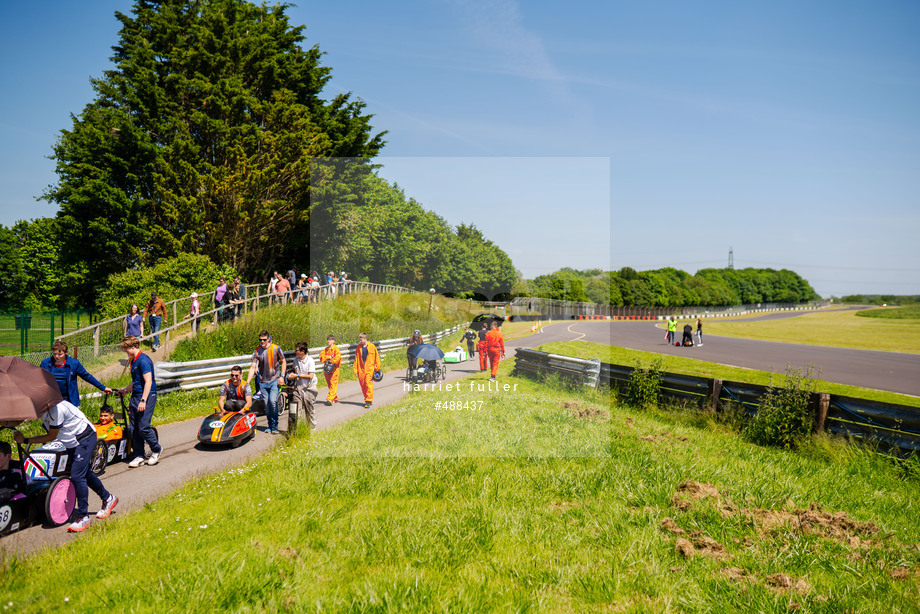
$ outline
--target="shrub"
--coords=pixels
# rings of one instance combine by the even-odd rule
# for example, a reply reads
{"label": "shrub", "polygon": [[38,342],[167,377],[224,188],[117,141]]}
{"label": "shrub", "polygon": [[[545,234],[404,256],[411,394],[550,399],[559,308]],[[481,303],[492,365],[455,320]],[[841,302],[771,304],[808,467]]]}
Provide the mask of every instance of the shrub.
{"label": "shrub", "polygon": [[642,367],[640,361],[636,359],[634,369],[630,377],[624,401],[630,406],[641,409],[656,406],[659,399],[662,376],[661,371],[662,362],[660,358],[653,361],[648,368]]}
{"label": "shrub", "polygon": [[149,300],[151,292],[155,291],[166,301],[187,296],[194,291],[202,294],[213,291],[216,287],[222,274],[230,280],[237,273],[230,267],[217,265],[204,255],[181,254],[175,257],[161,260],[153,267],[130,270],[110,275],[104,288],[96,299],[102,319],[106,319],[127,313],[132,303],[137,303],[142,310],[145,303]]}
{"label": "shrub", "polygon": [[752,442],[764,445],[770,445],[790,449],[797,449],[810,439],[813,421],[810,402],[816,386],[814,365],[810,365],[806,370],[793,369],[787,365],[785,379],[785,386],[781,388],[770,386],[759,404],[757,413],[745,429],[745,433]]}

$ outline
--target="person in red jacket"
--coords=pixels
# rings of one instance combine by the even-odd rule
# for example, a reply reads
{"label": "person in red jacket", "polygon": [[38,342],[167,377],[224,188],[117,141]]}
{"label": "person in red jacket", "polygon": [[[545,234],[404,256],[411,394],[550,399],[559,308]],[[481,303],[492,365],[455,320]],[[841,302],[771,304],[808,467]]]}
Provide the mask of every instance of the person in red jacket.
{"label": "person in red jacket", "polygon": [[478,337],[477,350],[479,358],[480,368],[480,372],[486,372],[488,365],[488,354],[486,338],[488,332],[487,323],[483,322],[479,331],[478,332]]}
{"label": "person in red jacket", "polygon": [[497,370],[500,360],[505,357],[505,351],[504,340],[498,322],[493,320],[491,325],[492,329],[486,336],[486,343],[488,351],[489,359],[491,366],[491,376],[489,381],[496,381]]}
{"label": "person in red jacket", "polygon": [[379,353],[376,347],[372,344],[368,342],[366,333],[361,332],[358,338],[359,345],[356,350],[353,372],[358,378],[365,400],[364,408],[370,408],[373,401],[373,375],[376,370],[380,370],[381,366]]}

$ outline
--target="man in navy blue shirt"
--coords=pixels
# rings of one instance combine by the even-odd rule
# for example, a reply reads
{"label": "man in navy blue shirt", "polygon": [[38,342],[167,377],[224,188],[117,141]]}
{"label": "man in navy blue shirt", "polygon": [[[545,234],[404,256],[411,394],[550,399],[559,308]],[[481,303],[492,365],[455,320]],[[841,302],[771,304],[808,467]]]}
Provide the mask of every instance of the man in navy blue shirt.
{"label": "man in navy blue shirt", "polygon": [[[131,423],[134,427],[132,435],[132,445],[135,458],[127,465],[132,468],[136,468],[144,464],[157,465],[162,449],[151,424],[157,397],[153,361],[140,351],[140,340],[134,336],[125,336],[121,342],[121,346],[129,360],[132,379],[132,393],[129,409]],[[144,457],[144,443],[150,444],[151,454],[149,458]],[[122,395],[126,394],[128,386],[118,391]]]}
{"label": "man in navy blue shirt", "polygon": [[58,340],[52,345],[52,355],[42,360],[40,367],[52,373],[56,380],[63,399],[78,407],[80,404],[77,377],[81,378],[92,385],[109,394],[113,391],[104,385],[88,372],[77,359],[68,356],[68,343]]}

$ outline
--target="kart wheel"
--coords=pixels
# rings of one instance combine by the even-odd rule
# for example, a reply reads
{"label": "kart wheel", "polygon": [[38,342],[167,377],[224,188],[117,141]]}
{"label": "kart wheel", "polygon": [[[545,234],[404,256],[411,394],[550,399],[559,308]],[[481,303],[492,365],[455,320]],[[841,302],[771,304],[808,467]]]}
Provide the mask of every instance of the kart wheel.
{"label": "kart wheel", "polygon": [[278,396],[277,403],[278,416],[280,417],[287,410],[288,406],[288,395],[286,391],[281,391]]}
{"label": "kart wheel", "polygon": [[107,464],[107,448],[105,440],[98,440],[93,450],[90,463],[91,469],[94,475],[99,475],[103,473]]}
{"label": "kart wheel", "polygon": [[76,504],[76,495],[74,486],[69,478],[57,478],[52,481],[46,492],[45,507],[45,515],[49,523],[55,526],[62,525],[70,519]]}

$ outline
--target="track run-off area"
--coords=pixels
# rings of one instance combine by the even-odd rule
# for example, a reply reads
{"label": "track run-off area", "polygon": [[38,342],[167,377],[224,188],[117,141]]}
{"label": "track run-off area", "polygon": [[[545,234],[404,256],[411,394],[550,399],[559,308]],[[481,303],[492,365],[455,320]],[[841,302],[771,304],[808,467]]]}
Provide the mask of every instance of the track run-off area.
{"label": "track run-off area", "polygon": [[[750,340],[705,334],[703,346],[685,347],[669,346],[664,339],[664,330],[650,321],[558,321],[543,326],[536,334],[506,342],[507,358],[512,358],[516,347],[530,348],[554,341],[584,341],[747,368],[784,373],[787,365],[801,370],[813,363],[820,371],[820,378],[828,381],[920,397],[920,354],[911,354]],[[94,524],[108,522],[145,505],[155,505],[155,501],[193,479],[210,473],[235,467],[273,449],[283,436],[272,436],[265,432],[265,417],[260,417],[257,435],[237,449],[202,447],[197,441],[197,433],[203,417],[157,427],[164,453],[158,466],[129,469],[126,463],[114,463],[101,477],[106,487],[121,501],[109,520],[94,520]],[[321,389],[316,412],[318,430],[323,430],[398,400],[407,394],[403,381],[404,369],[384,374],[384,380],[375,386],[375,402],[370,410],[363,409],[363,398],[357,382],[342,382],[339,387],[340,402],[331,407],[322,405],[326,389]],[[27,556],[43,548],[61,545],[81,538],[80,534],[68,534],[65,525],[57,528],[36,526],[0,538],[0,556]],[[448,365],[447,384],[478,372],[478,358],[463,363]],[[94,514],[100,504],[96,495],[90,492],[90,515]],[[513,384],[506,379],[499,385]],[[281,427],[285,428],[286,419],[282,418]]]}

